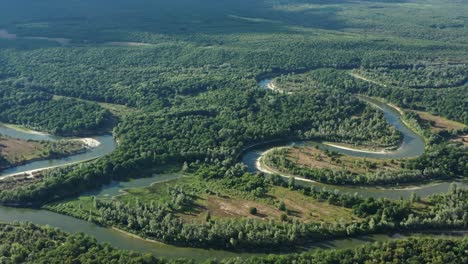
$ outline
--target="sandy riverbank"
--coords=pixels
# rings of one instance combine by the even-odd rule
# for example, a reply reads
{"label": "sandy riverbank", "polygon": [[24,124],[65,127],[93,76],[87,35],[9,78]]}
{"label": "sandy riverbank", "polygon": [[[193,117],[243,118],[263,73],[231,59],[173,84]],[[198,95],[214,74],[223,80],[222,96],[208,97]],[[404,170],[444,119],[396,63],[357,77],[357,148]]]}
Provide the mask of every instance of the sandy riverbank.
{"label": "sandy riverbank", "polygon": [[281,172],[270,167],[264,163],[263,158],[271,152],[275,150],[287,148],[289,147],[276,147],[268,150],[262,153],[257,159],[255,163],[255,166],[257,170],[266,174],[275,174],[280,176],[284,178],[288,178],[292,177],[296,180],[303,182],[313,183],[314,184],[322,187],[337,188],[335,187],[342,188],[350,188],[375,190],[379,190],[386,191],[386,190],[405,191],[417,190],[428,187],[437,185],[439,182],[435,182],[414,186],[410,185],[404,186],[399,187],[399,186],[390,187],[378,186],[373,186],[355,185],[357,186],[341,185],[338,186],[334,185],[330,185],[322,183],[309,179],[301,177],[296,176],[291,174]]}
{"label": "sandy riverbank", "polygon": [[261,172],[268,174],[277,174],[281,176],[286,178],[289,177],[293,177],[297,180],[303,181],[306,182],[314,183],[318,184],[318,182],[308,179],[296,176],[287,176],[267,166],[262,160],[262,159],[272,151],[280,149],[287,148],[288,147],[279,147],[275,148],[272,148],[262,153],[257,159],[255,163],[256,169],[260,171]]}
{"label": "sandy riverbank", "polygon": [[84,138],[80,139],[77,139],[82,142],[89,148],[94,148],[100,146],[101,142],[98,141],[98,140],[91,138]]}
{"label": "sandy riverbank", "polygon": [[[51,166],[49,167],[43,168],[31,170],[13,174],[7,175],[0,177],[0,180],[13,177],[34,177],[34,174],[44,171],[56,168],[62,166]],[[68,164],[66,165],[70,165],[72,164]]]}
{"label": "sandy riverbank", "polygon": [[386,150],[376,151],[366,150],[356,149],[339,145],[325,142],[326,143],[322,143],[325,145],[340,149],[353,151],[356,152],[366,153],[375,154],[384,154],[390,152]]}
{"label": "sandy riverbank", "polygon": [[272,81],[271,81],[265,86],[269,89],[273,91],[278,92],[284,94],[284,93],[289,95],[294,93],[290,91],[286,92],[285,90],[281,89],[275,84],[274,83],[273,79]]}
{"label": "sandy riverbank", "polygon": [[[13,177],[35,177],[35,173],[36,174],[43,171],[49,170],[60,167],[77,164],[82,162],[86,162],[86,160],[84,161],[80,161],[72,163],[65,164],[63,165],[51,166],[32,170],[24,171],[19,173],[15,173],[7,175],[2,176],[1,175],[0,180],[3,179]],[[75,140],[83,142],[86,146],[86,148],[90,149],[95,148],[101,145],[101,144],[102,143],[95,139],[91,138],[80,138],[82,139],[77,139]],[[38,160],[42,160],[44,159],[40,159]]]}

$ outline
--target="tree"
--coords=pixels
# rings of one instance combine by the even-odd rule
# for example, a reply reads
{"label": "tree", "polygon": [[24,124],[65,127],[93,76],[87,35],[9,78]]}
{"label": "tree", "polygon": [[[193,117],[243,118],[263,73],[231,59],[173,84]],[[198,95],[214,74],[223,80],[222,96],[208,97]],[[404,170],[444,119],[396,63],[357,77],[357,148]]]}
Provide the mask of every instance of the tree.
{"label": "tree", "polygon": [[420,198],[419,198],[415,192],[412,192],[410,196],[410,201],[413,203],[419,201]]}
{"label": "tree", "polygon": [[257,213],[257,208],[255,207],[250,207],[249,209],[249,213],[253,215],[256,215]]}
{"label": "tree", "polygon": [[287,214],[283,213],[282,213],[280,217],[280,219],[283,223],[284,222],[288,220],[288,218]]}
{"label": "tree", "polygon": [[282,211],[286,211],[286,206],[284,202],[282,201],[281,200],[278,206],[278,209]]}
{"label": "tree", "polygon": [[288,182],[288,186],[290,189],[294,189],[295,187],[295,177],[291,176],[291,178],[290,176]]}

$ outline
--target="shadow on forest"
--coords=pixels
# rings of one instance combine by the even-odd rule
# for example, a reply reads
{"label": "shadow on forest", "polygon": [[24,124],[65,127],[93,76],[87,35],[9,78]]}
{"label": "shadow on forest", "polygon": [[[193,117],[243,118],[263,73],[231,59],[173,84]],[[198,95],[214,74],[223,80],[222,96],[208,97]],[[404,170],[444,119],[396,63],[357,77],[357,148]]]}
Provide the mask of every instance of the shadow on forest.
{"label": "shadow on forest", "polygon": [[[144,0],[103,0],[99,1],[87,0],[73,2],[52,0],[39,1],[31,0],[19,0],[4,6],[0,12],[0,28],[4,27],[10,31],[21,36],[36,36],[70,38],[76,40],[95,42],[108,41],[119,41],[145,38],[149,34],[167,34],[172,35],[195,34],[224,34],[283,32],[288,31],[290,26],[299,26],[324,29],[339,29],[345,27],[345,23],[338,18],[336,13],[342,8],[332,7],[307,7],[301,10],[292,10],[275,7],[270,1],[232,0],[178,0],[170,1],[156,0],[152,1]],[[304,2],[294,0],[286,2],[299,3]]]}

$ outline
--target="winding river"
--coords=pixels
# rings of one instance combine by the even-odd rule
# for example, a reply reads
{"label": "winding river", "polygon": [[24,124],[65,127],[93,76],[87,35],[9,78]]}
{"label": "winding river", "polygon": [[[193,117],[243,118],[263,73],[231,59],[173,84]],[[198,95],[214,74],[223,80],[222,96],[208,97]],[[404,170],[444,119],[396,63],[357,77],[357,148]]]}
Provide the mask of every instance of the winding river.
{"label": "winding river", "polygon": [[[0,222],[28,221],[40,225],[49,225],[70,233],[81,232],[93,236],[100,242],[106,242],[118,248],[150,253],[158,257],[175,258],[185,257],[194,259],[221,258],[238,256],[243,257],[266,254],[240,253],[217,250],[177,247],[155,242],[146,241],[110,228],[101,227],[86,221],[44,210],[16,208],[12,208],[0,206]],[[102,143],[96,148],[92,149],[88,152],[64,158],[44,161],[33,162],[4,171],[0,175],[5,175],[54,166],[61,166],[72,163],[82,162],[108,154],[116,148],[115,142],[111,135],[92,137]],[[420,155],[424,149],[424,143],[421,138],[409,129],[402,123],[397,111],[383,104],[375,102],[384,112],[387,120],[403,133],[404,137],[402,145],[395,152],[382,154],[386,157],[409,157]],[[421,195],[426,195],[448,191],[450,181],[422,186],[418,186],[412,189],[391,189],[338,187],[315,183],[312,185],[353,193],[357,192],[365,196],[388,197],[392,198],[407,197],[413,191]],[[151,177],[133,180],[126,182],[114,182],[99,189],[83,195],[92,195],[103,198],[110,198],[122,194],[123,189],[145,187],[156,182],[173,180],[182,177],[176,174],[168,174],[164,175],[152,175]],[[346,248],[353,248],[368,242],[385,241],[404,238],[408,236],[398,234],[391,234],[387,235],[373,235],[324,241],[311,244],[301,250],[308,251],[317,249]],[[256,161],[267,150],[277,146],[288,146],[296,144],[309,144],[305,142],[292,142],[287,144],[257,147],[246,151],[242,158],[251,171],[258,171]],[[56,140],[61,138],[50,135],[19,130],[12,127],[0,126],[0,133],[16,138],[36,140]],[[348,151],[328,146],[326,147],[348,155],[356,155],[368,157],[374,157],[378,154]],[[449,237],[467,235],[463,232],[446,234],[440,233],[435,235],[442,237]],[[425,236],[428,234],[412,234],[411,236]],[[267,85],[270,80],[265,80],[261,85]],[[287,253],[274,251],[275,254]],[[464,182],[459,185],[468,186]],[[311,184],[307,181],[302,184]]]}
{"label": "winding river", "polygon": [[[386,158],[391,159],[416,157],[420,155],[424,152],[425,144],[423,138],[406,126],[402,120],[398,110],[386,104],[374,99],[362,97],[361,99],[383,111],[385,119],[398,130],[402,133],[403,137],[401,145],[395,151],[379,152],[365,152],[357,150],[346,149],[314,142],[296,141],[292,142],[266,145],[250,149],[243,155],[242,160],[248,167],[251,172],[257,172],[262,170],[261,165],[258,161],[266,152],[273,148],[278,147],[313,145],[319,145],[323,148],[339,152],[345,155],[360,157],[375,158]],[[385,197],[395,199],[404,198],[408,198],[413,192],[422,197],[437,193],[446,192],[451,184],[453,182],[460,186],[468,187],[468,182],[447,181],[414,186],[406,186],[403,188],[396,187],[392,188],[366,187],[340,186],[324,184],[301,179],[296,177],[299,184],[315,186],[321,188],[333,189],[352,194],[357,193],[365,197]],[[265,89],[271,89],[271,79],[267,79],[259,82],[260,86]],[[288,178],[292,175],[281,175]]]}

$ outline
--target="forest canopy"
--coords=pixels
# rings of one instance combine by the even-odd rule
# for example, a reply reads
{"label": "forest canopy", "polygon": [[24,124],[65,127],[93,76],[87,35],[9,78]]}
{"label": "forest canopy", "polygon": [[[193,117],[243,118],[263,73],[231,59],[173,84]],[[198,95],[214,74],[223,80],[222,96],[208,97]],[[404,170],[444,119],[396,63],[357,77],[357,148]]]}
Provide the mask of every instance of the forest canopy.
{"label": "forest canopy", "polygon": [[[16,185],[10,182],[0,184],[0,203],[5,205],[42,207],[144,237],[176,245],[233,250],[259,250],[300,246],[311,239],[324,239],[378,233],[434,229],[462,229],[467,227],[467,190],[452,184],[449,192],[401,200],[367,197],[336,191],[333,185],[387,185],[399,189],[400,185],[466,179],[467,173],[466,126],[468,122],[468,50],[467,1],[377,0],[350,1],[296,0],[172,0],[95,0],[68,1],[0,0],[0,121],[63,136],[75,136],[111,133],[118,144],[114,152],[91,161],[51,170]],[[330,185],[323,189],[298,184],[295,179],[254,172],[241,162],[242,155],[253,146],[299,141],[330,142],[356,147],[397,148],[403,141],[402,133],[390,125],[385,114],[358,98],[373,97],[399,108],[404,123],[424,139],[424,154],[406,159],[381,162],[385,170],[375,173],[372,162],[362,161],[368,171],[349,172],[334,152],[327,155],[340,170],[331,171],[299,168],[279,153],[269,159],[270,164],[304,178]],[[25,262],[52,260],[69,262],[134,263],[166,263],[151,256],[114,249],[82,234],[68,235],[56,230],[28,224],[2,224],[0,261]],[[466,256],[466,240],[414,239],[369,245],[359,249],[252,258],[245,262],[281,263],[321,261],[326,263],[386,261],[405,262],[456,262]],[[170,188],[159,194],[152,186],[116,199],[99,199],[82,195],[110,183],[153,175],[161,172],[178,172],[192,183]],[[262,203],[278,214],[276,219],[260,220],[264,207],[250,206],[242,209],[245,217],[233,218],[228,214],[211,216],[209,200]],[[300,217],[288,196],[346,213],[346,221],[332,216],[333,221],[326,221],[308,211],[306,220]],[[201,210],[205,218],[192,221],[180,214]],[[434,127],[442,121],[457,122],[457,129]],[[284,193],[283,199],[274,198],[275,191]],[[411,250],[413,256],[400,254],[403,249]],[[225,263],[240,263],[244,260],[230,259]],[[422,114],[437,120],[423,121]]]}

